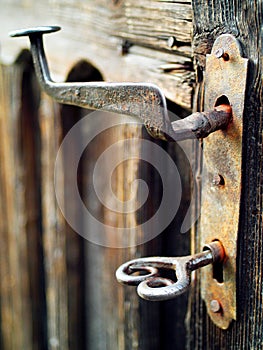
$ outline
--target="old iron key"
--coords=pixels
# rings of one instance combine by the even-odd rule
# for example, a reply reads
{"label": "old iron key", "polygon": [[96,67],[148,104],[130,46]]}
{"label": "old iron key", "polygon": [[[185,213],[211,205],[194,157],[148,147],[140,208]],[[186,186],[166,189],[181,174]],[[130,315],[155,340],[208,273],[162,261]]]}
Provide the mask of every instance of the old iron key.
{"label": "old iron key", "polygon": [[184,119],[171,122],[168,115],[165,96],[159,87],[153,84],[147,83],[116,83],[98,82],[76,83],[56,83],[51,79],[43,44],[43,35],[61,30],[59,26],[44,26],[18,30],[10,33],[12,37],[28,36],[31,43],[31,48],[36,74],[39,82],[43,90],[54,99],[61,103],[74,105],[96,110],[100,110],[123,114],[139,118],[144,124],[147,130],[151,136],[169,141],[178,141],[187,139],[202,138],[206,137],[214,131],[226,128],[232,118],[232,111],[230,105],[224,105],[216,106],[214,110],[194,113]]}
{"label": "old iron key", "polygon": [[[138,295],[144,299],[152,301],[159,301],[171,299],[178,296],[183,293],[189,288],[191,281],[191,272],[207,265],[224,261],[225,253],[222,245],[218,240],[205,245],[203,252],[197,254],[181,257],[150,257],[134,259],[123,264],[116,270],[116,279],[121,283],[136,286]],[[170,269],[175,271],[177,281],[175,282],[166,278],[159,277],[159,269]],[[133,275],[131,274],[141,272],[149,272],[143,275]]]}

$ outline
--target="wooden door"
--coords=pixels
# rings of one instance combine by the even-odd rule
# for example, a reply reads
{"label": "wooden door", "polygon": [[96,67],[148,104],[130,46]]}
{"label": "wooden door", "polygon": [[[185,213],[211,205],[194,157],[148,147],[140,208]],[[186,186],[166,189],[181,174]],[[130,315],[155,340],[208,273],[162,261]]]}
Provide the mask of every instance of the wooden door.
{"label": "wooden door", "polygon": [[[147,1],[107,0],[85,1],[7,1],[1,0],[1,63],[0,148],[1,170],[0,174],[1,212],[0,234],[2,243],[0,247],[0,318],[1,326],[0,347],[4,349],[89,349],[93,350],[152,349],[261,349],[263,345],[262,300],[262,99],[262,1]],[[237,321],[232,322],[228,330],[221,330],[211,322],[200,294],[200,279],[198,274],[189,292],[173,300],[151,303],[140,299],[133,288],[120,286],[115,279],[114,272],[122,262],[141,256],[162,255],[185,255],[200,251],[199,221],[185,234],[180,233],[182,222],[189,208],[195,213],[200,212],[201,199],[200,170],[202,159],[197,147],[189,141],[183,149],[192,155],[192,163],[178,145],[152,139],[141,125],[131,125],[125,122],[96,136],[82,155],[78,170],[78,187],[83,201],[92,214],[103,223],[118,228],[139,224],[151,217],[158,208],[162,199],[162,179],[151,165],[157,155],[148,151],[149,163],[140,160],[141,148],[144,140],[152,142],[162,148],[176,163],[182,183],[182,196],[179,209],[171,223],[157,236],[143,244],[133,244],[123,235],[123,248],[115,248],[107,229],[103,233],[109,244],[96,245],[92,239],[84,239],[68,223],[61,213],[56,196],[56,190],[63,194],[66,210],[70,211],[86,233],[92,235],[90,224],[79,215],[79,208],[72,198],[70,165],[86,134],[80,130],[78,139],[73,141],[66,157],[58,164],[56,160],[60,144],[70,130],[90,112],[76,107],[56,104],[39,89],[34,72],[27,39],[9,39],[8,32],[18,28],[55,23],[63,27],[61,32],[46,36],[45,44],[54,81],[143,81],[157,84],[164,91],[172,119],[176,115],[182,118],[194,111],[203,109],[205,59],[217,37],[224,33],[232,34],[240,41],[244,56],[249,59],[248,83],[245,102],[242,165],[242,187],[238,247],[237,301],[238,307]],[[133,153],[137,157],[118,166],[112,174],[111,187],[119,200],[126,201],[132,197],[131,183],[142,178],[149,187],[149,197],[145,204],[134,213],[125,214],[116,212],[99,201],[92,186],[92,171],[103,151],[121,140],[129,140],[127,147],[116,147],[116,157]],[[58,188],[54,188],[54,169],[56,163],[58,167]],[[98,179],[104,187],[107,164]],[[193,199],[191,191],[193,181],[199,190]],[[167,170],[166,179],[173,186],[173,174]],[[95,117],[88,128],[95,130],[97,121]],[[111,197],[105,184],[104,193],[110,202]],[[164,159],[163,168],[168,166]]]}
{"label": "wooden door", "polygon": [[[262,315],[260,311],[262,307],[262,224],[262,33],[262,2],[240,1],[236,2],[232,1],[225,2],[221,1],[193,1],[194,26],[193,37],[193,49],[198,77],[198,84],[196,89],[197,99],[197,108],[201,108],[203,101],[201,92],[205,71],[205,54],[211,50],[211,46],[218,35],[224,33],[230,33],[239,39],[243,50],[243,56],[249,58],[248,79],[245,103],[244,120],[242,166],[242,189],[239,227],[237,264],[238,268],[237,283],[237,302],[238,308],[237,321],[232,323],[228,330],[221,330],[213,324],[207,315],[203,302],[200,298],[199,281],[192,291],[190,299],[191,320],[189,326],[188,349],[261,349],[263,343],[262,328]],[[194,238],[194,249],[198,250],[199,243],[198,226],[193,238]]]}

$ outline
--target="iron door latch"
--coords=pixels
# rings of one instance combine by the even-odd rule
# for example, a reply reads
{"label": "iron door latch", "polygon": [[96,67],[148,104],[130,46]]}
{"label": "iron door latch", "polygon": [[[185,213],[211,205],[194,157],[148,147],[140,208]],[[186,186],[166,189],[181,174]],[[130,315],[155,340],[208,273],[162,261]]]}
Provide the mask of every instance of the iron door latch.
{"label": "iron door latch", "polygon": [[61,27],[53,26],[45,26],[18,30],[9,34],[13,37],[28,36],[31,43],[31,48],[36,74],[39,82],[43,90],[54,99],[61,103],[74,105],[96,110],[107,111],[131,116],[139,118],[144,124],[147,130],[153,137],[170,141],[177,141],[194,138],[202,138],[206,137],[211,133],[217,130],[226,128],[232,118],[231,109],[229,105],[212,106],[210,110],[206,112],[200,112],[194,113],[184,119],[173,122],[170,121],[168,114],[165,97],[159,87],[153,84],[145,83],[110,83],[104,82],[70,83],[56,83],[51,79],[49,70],[43,45],[43,35],[49,33],[58,31]]}
{"label": "iron door latch", "polygon": [[[202,184],[202,202],[200,226],[201,245],[206,251],[186,257],[162,258],[140,258],[126,263],[119,267],[116,273],[117,280],[125,284],[138,284],[137,292],[143,298],[150,300],[164,300],[172,298],[184,292],[190,284],[190,272],[202,267],[201,272],[201,294],[206,304],[208,313],[215,324],[222,329],[227,329],[232,320],[236,320],[236,270],[237,242],[241,189],[241,169],[242,151],[243,113],[245,96],[248,60],[242,57],[239,43],[233,36],[225,34],[218,37],[213,46],[211,54],[206,56],[205,97],[205,110],[227,100],[232,109],[232,120],[227,129],[216,132],[211,135],[204,141],[203,148],[204,161],[208,175]],[[177,282],[157,277],[159,268],[168,268],[176,270]],[[149,272],[149,275],[131,276],[136,271]]]}
{"label": "iron door latch", "polygon": [[[208,175],[202,184],[202,202],[200,226],[201,246],[211,251],[207,251],[187,257],[163,258],[140,258],[123,264],[116,272],[117,279],[124,284],[138,284],[137,293],[143,298],[150,300],[164,300],[172,298],[184,292],[190,284],[190,272],[202,267],[201,272],[201,294],[206,304],[208,313],[215,324],[222,329],[227,329],[231,321],[236,319],[236,270],[237,242],[241,189],[241,175],[243,116],[248,60],[241,57],[241,49],[238,42],[233,36],[225,34],[218,37],[213,46],[211,54],[206,56],[205,97],[205,110],[210,108],[221,101],[228,101],[232,108],[232,121],[227,128],[211,135],[204,141],[203,148],[204,161]],[[177,283],[156,276],[158,272],[157,268],[165,268],[176,269]],[[130,276],[134,271],[148,271],[149,275],[137,277]]]}
{"label": "iron door latch", "polygon": [[[120,266],[116,273],[118,281],[125,284],[138,285],[137,291],[141,297],[152,301],[171,299],[183,293],[190,285],[191,272],[202,267],[201,272],[201,292],[209,314],[214,323],[221,328],[226,329],[232,320],[236,318],[236,263],[241,184],[242,133],[243,127],[242,120],[244,105],[248,60],[243,58],[239,42],[231,35],[225,34],[218,37],[214,43],[211,54],[206,56],[205,89],[205,112],[197,112],[184,119],[173,122],[169,120],[165,98],[161,90],[153,84],[92,82],[82,83],[55,83],[51,79],[45,55],[42,38],[44,34],[58,31],[60,27],[39,27],[20,30],[10,33],[12,37],[29,36],[36,74],[43,90],[58,102],[123,114],[140,118],[148,131],[153,137],[171,141],[178,141],[191,138],[203,138],[213,133],[204,143],[204,155],[208,176],[202,184],[202,202],[200,226],[202,252],[185,257],[149,257],[132,260]],[[177,282],[159,276],[159,268],[176,270]],[[148,274],[134,277],[132,273],[141,271]]]}

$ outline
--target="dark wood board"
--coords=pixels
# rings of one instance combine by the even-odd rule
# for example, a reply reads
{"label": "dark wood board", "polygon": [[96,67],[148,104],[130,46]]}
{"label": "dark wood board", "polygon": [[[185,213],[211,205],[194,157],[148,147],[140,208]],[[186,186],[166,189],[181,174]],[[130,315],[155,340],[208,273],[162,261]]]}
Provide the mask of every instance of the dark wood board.
{"label": "dark wood board", "polygon": [[[207,315],[204,304],[200,297],[200,287],[198,281],[192,292],[191,302],[189,310],[191,317],[188,332],[189,336],[188,349],[262,349],[263,343],[263,322],[262,317],[263,295],[262,277],[263,273],[262,226],[262,81],[262,1],[193,1],[194,19],[194,31],[193,46],[195,61],[199,79],[199,85],[196,91],[196,97],[195,108],[202,108],[203,102],[203,73],[205,69],[205,55],[210,52],[215,39],[222,33],[231,33],[239,39],[243,49],[243,56],[249,59],[248,81],[244,113],[242,189],[239,232],[238,249],[237,301],[238,309],[237,321],[232,323],[229,329],[224,331],[216,327],[211,321]],[[192,242],[196,251],[200,250],[199,242],[198,225]],[[197,174],[200,168],[200,158],[196,157]],[[201,206],[198,200],[196,206]]]}

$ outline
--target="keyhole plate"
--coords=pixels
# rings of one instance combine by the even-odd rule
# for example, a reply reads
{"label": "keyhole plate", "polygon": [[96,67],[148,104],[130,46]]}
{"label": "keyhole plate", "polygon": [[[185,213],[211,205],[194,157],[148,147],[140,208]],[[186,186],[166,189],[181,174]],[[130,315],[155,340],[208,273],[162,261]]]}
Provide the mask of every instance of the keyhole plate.
{"label": "keyhole plate", "polygon": [[233,120],[226,130],[220,131],[210,135],[203,143],[203,171],[204,175],[202,186],[202,203],[200,227],[201,231],[201,247],[214,240],[220,240],[224,247],[226,255],[220,280],[215,278],[215,271],[211,265],[201,269],[201,293],[207,307],[207,311],[214,323],[222,329],[227,329],[231,321],[236,319],[236,261],[241,189],[241,175],[243,116],[248,60],[242,57],[241,49],[239,43],[232,35],[224,34],[217,38],[213,46],[211,54],[207,55],[206,60],[205,93],[205,111],[215,106],[218,99],[228,101],[232,107],[233,115]]}

